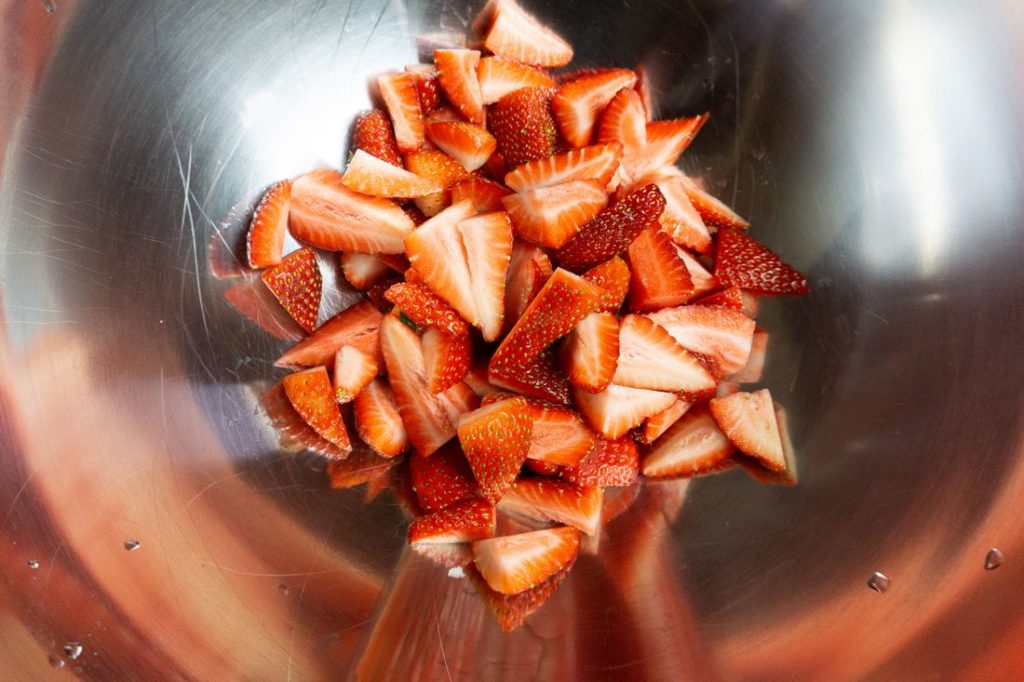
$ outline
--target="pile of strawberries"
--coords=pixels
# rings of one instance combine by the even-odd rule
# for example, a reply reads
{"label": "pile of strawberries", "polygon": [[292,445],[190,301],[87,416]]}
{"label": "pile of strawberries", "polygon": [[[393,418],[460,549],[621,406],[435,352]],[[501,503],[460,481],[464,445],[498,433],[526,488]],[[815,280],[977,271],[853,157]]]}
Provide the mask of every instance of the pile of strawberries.
{"label": "pile of strawberries", "polygon": [[[741,392],[738,384],[759,381],[768,336],[754,322],[758,296],[807,293],[806,279],[746,233],[749,224],[675,166],[706,120],[707,115],[651,122],[650,86],[642,71],[614,68],[552,73],[572,60],[572,47],[510,0],[493,0],[475,23],[481,49],[437,49],[432,65],[415,65],[377,79],[382,108],[360,116],[355,123],[351,156],[344,171],[322,168],[270,187],[254,214],[248,236],[248,260],[284,309],[309,335],[279,358],[277,366],[298,370],[282,379],[265,401],[283,436],[329,458],[335,487],[389,481],[415,517],[409,529],[410,546],[446,564],[469,570],[505,628],[515,627],[552,593],[574,562],[583,540],[599,533],[615,489],[637,485],[638,477],[687,478],[740,465],[759,480],[792,484],[796,478],[782,413],[766,390]],[[345,279],[368,297],[317,327],[323,284],[317,259],[324,252],[338,252]],[[305,247],[281,257],[288,232]]]}

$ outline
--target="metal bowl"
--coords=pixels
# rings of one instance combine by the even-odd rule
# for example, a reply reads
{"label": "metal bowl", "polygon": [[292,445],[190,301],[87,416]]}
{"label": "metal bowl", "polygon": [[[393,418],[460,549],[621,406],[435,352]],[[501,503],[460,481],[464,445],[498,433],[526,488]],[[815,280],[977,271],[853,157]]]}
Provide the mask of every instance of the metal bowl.
{"label": "metal bowl", "polygon": [[665,117],[711,110],[711,121],[681,163],[753,221],[754,234],[808,274],[814,292],[809,298],[765,301],[761,322],[772,335],[764,383],[788,409],[802,482],[793,489],[760,486],[738,472],[695,481],[689,487],[649,485],[527,626],[504,635],[466,581],[404,550],[405,517],[392,496],[328,491],[318,459],[284,452],[257,401],[284,342],[238,314],[224,294],[238,282],[222,247],[266,184],[320,164],[341,164],[351,116],[368,105],[367,76],[416,61],[419,48],[463,32],[477,2],[331,2],[3,0],[0,75],[2,349],[0,353],[0,513],[0,651],[13,678],[38,678],[56,667],[93,679],[309,679],[349,675],[372,679],[853,679],[992,679],[1024,675],[1024,577],[1021,335],[1024,330],[1024,19],[1017,0],[939,2],[806,0],[525,3],[575,44],[580,65],[647,65]]}

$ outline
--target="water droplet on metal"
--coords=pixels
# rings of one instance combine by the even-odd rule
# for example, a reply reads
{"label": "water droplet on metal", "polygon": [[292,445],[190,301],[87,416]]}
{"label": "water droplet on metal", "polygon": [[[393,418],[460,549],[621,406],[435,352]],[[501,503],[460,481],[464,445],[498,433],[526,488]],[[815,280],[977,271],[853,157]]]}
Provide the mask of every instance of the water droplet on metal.
{"label": "water droplet on metal", "polygon": [[34,570],[38,569],[40,566],[40,562],[34,559],[27,560],[27,565],[29,569]]}
{"label": "water droplet on metal", "polygon": [[71,642],[64,644],[63,649],[65,655],[72,660],[77,660],[83,651],[83,646],[77,642]]}
{"label": "water droplet on metal", "polygon": [[47,659],[51,667],[56,668],[63,668],[65,665],[64,661],[56,655],[50,654]]}
{"label": "water droplet on metal", "polygon": [[465,574],[464,569],[460,566],[456,566],[448,569],[448,576],[452,578],[459,579],[464,578]]}
{"label": "water droplet on metal", "polygon": [[125,550],[129,551],[129,552],[138,550],[141,545],[140,541],[133,539],[128,539],[123,542]]}
{"label": "water droplet on metal", "polygon": [[984,566],[985,570],[994,570],[1002,565],[1004,561],[1004,555],[998,548],[992,548],[986,554]]}
{"label": "water droplet on metal", "polygon": [[891,579],[882,573],[875,571],[866,584],[873,590],[880,593],[886,592],[891,587]]}
{"label": "water droplet on metal", "polygon": [[43,0],[42,5],[46,12],[50,13],[54,13],[57,9],[56,0]]}

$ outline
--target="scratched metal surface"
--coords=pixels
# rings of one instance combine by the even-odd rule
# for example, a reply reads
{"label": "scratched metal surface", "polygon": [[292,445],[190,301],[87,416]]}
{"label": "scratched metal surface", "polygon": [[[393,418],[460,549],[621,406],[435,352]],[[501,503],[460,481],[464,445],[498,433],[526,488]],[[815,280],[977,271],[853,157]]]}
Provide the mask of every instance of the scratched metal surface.
{"label": "scratched metal surface", "polygon": [[[92,679],[411,679],[978,679],[1024,675],[1024,562],[1020,336],[1024,328],[1024,169],[1024,28],[1015,1],[807,0],[526,3],[572,40],[584,65],[645,63],[652,71],[664,117],[710,109],[712,120],[682,162],[753,221],[756,234],[808,274],[815,294],[803,300],[766,302],[763,325],[773,334],[765,383],[789,410],[803,483],[796,490],[759,487],[738,473],[695,482],[688,488],[649,486],[528,627],[504,636],[464,582],[403,551],[404,516],[389,495],[364,504],[362,491],[328,492],[316,460],[282,453],[254,397],[274,374],[270,362],[285,344],[242,318],[224,297],[238,281],[223,253],[233,222],[271,180],[344,159],[348,121],[367,104],[366,77],[416,60],[418,34],[461,32],[476,2],[333,1],[1,1],[2,185],[0,248],[3,346],[0,350],[0,579],[0,652],[15,678],[73,674]],[[996,572],[982,569],[990,547],[1000,547],[1007,560]],[[874,570],[893,580],[884,595],[865,586]]]}

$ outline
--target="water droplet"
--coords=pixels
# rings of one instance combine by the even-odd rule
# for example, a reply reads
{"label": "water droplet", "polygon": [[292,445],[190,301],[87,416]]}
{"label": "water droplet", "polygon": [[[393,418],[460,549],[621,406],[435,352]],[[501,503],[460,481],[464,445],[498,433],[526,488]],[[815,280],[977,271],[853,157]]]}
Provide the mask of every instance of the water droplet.
{"label": "water droplet", "polygon": [[882,573],[875,571],[866,584],[873,590],[880,593],[883,593],[887,591],[891,585],[891,579]]}
{"label": "water droplet", "polygon": [[460,566],[456,566],[448,569],[448,576],[452,578],[460,579],[465,577],[464,569]]}
{"label": "water droplet", "polygon": [[57,9],[56,0],[43,0],[42,5],[46,12],[50,13],[54,13]]}
{"label": "water droplet", "polygon": [[998,548],[992,548],[986,554],[984,566],[985,570],[994,570],[1002,565],[1004,561],[1004,555]]}
{"label": "water droplet", "polygon": [[65,655],[72,660],[77,660],[83,651],[83,648],[81,644],[77,642],[70,642],[63,645],[63,650]]}
{"label": "water droplet", "polygon": [[38,569],[40,566],[40,562],[34,559],[27,560],[27,565],[29,569],[34,570]]}
{"label": "water droplet", "polygon": [[63,668],[65,665],[64,661],[56,655],[50,654],[47,659],[51,667],[56,668]]}
{"label": "water droplet", "polygon": [[125,540],[123,544],[125,549],[130,552],[135,551],[139,549],[141,545],[140,541],[135,539],[129,539]]}

